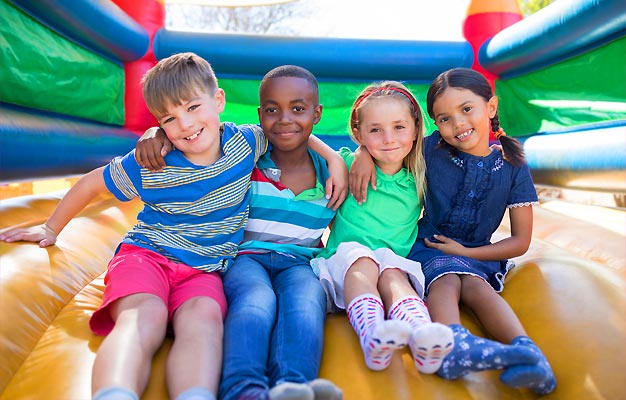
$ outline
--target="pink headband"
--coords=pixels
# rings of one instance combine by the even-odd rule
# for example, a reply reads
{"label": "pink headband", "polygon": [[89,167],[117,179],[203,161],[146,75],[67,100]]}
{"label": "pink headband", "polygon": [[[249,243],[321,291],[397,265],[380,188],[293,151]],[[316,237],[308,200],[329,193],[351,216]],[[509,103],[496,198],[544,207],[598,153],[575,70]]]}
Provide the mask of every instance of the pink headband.
{"label": "pink headband", "polygon": [[357,121],[356,115],[356,111],[362,102],[367,98],[374,93],[378,92],[387,91],[394,91],[400,93],[406,97],[411,103],[413,108],[419,119],[418,105],[413,96],[406,90],[401,88],[389,87],[380,87],[372,89],[366,92],[356,101],[351,117],[352,123]]}

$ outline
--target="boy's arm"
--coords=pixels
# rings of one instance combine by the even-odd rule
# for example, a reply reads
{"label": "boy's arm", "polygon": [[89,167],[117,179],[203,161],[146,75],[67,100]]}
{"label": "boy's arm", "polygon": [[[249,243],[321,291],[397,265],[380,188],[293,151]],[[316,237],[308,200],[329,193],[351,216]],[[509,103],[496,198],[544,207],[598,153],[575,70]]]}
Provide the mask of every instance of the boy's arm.
{"label": "boy's arm", "polygon": [[160,171],[165,165],[164,157],[172,150],[172,144],[167,137],[164,130],[158,127],[151,127],[145,131],[136,144],[135,159],[139,165],[152,171]]}
{"label": "boy's arm", "polygon": [[341,156],[320,139],[310,134],[308,142],[309,148],[321,155],[327,162],[330,176],[325,183],[325,188],[326,198],[329,199],[328,206],[336,210],[343,202],[347,195],[347,181],[348,175],[345,163]]}
{"label": "boy's arm", "polygon": [[96,196],[109,192],[105,184],[103,174],[104,167],[100,167],[83,176],[80,180],[76,182],[59,203],[52,214],[44,224],[26,228],[20,228],[10,229],[0,234],[0,241],[11,242],[23,240],[24,241],[39,242],[40,247],[46,247],[55,244],[58,235],[71,219],[76,215],[92,201]]}
{"label": "boy's arm", "polygon": [[366,201],[367,189],[370,182],[373,190],[376,190],[376,169],[373,160],[366,147],[360,146],[356,149],[354,159],[349,172],[349,182],[350,192],[358,203],[359,204]]}

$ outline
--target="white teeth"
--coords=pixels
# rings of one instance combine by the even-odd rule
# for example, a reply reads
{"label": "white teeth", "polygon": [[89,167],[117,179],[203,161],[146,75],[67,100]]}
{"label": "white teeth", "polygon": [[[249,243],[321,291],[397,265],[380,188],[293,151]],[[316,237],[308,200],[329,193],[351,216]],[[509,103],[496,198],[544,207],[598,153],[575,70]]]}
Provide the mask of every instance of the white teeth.
{"label": "white teeth", "polygon": [[190,136],[185,138],[185,140],[192,140],[196,138],[200,133],[200,131],[199,131],[194,134]]}
{"label": "white teeth", "polygon": [[456,136],[457,139],[462,139],[470,135],[473,131],[473,129],[471,129],[461,134]]}

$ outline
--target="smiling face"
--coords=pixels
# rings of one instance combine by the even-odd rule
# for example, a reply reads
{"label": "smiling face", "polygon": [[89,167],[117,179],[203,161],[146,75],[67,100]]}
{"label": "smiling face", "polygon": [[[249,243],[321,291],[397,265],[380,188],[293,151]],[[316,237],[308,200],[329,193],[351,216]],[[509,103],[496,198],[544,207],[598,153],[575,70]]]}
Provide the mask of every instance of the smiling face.
{"label": "smiling face", "polygon": [[434,100],[432,110],[433,117],[443,139],[449,144],[461,151],[477,156],[485,156],[490,153],[489,138],[491,127],[491,118],[496,114],[498,101],[496,96],[491,97],[488,102],[470,90],[451,87],[449,87]]}
{"label": "smiling face", "polygon": [[308,144],[308,139],[313,129],[314,125],[318,123],[321,117],[322,110],[316,88],[305,79],[297,77],[276,77],[264,81],[259,91],[260,103],[258,114],[261,126],[266,136],[275,149],[281,151],[292,151],[297,148],[306,148]]}
{"label": "smiling face", "polygon": [[416,123],[412,116],[410,108],[405,101],[389,96],[370,98],[359,108],[359,121],[358,128],[353,128],[353,135],[358,142],[365,146],[377,165],[384,174],[391,175],[397,173],[403,166],[403,162],[414,146],[417,135]]}
{"label": "smiling face", "polygon": [[220,121],[219,114],[224,110],[225,96],[222,89],[217,89],[214,95],[203,92],[199,92],[190,99],[182,102],[182,104],[174,105],[170,103],[166,104],[167,113],[158,118],[160,125],[165,131],[168,138],[176,148],[182,152],[187,159],[197,165],[210,165],[218,159],[221,153],[220,136]]}

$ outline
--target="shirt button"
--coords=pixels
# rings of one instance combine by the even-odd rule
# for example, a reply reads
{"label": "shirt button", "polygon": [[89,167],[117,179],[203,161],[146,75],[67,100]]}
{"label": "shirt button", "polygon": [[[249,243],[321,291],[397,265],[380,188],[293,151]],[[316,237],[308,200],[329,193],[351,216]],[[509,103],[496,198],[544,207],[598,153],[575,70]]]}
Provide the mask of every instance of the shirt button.
{"label": "shirt button", "polygon": [[481,161],[480,160],[477,164],[478,167],[482,168],[483,166],[483,162]]}
{"label": "shirt button", "polygon": [[474,197],[474,193],[473,190],[469,192],[468,197],[472,198]]}

